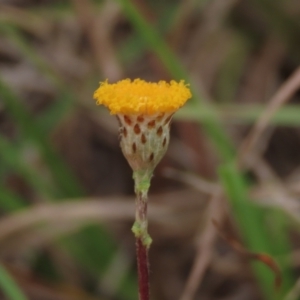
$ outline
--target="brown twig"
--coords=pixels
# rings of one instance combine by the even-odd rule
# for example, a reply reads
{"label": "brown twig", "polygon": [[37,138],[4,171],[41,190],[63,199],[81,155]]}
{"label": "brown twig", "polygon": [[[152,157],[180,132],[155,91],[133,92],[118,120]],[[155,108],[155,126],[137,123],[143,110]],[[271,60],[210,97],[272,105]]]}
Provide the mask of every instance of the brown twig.
{"label": "brown twig", "polygon": [[198,190],[202,193],[206,194],[210,196],[214,194],[216,190],[220,188],[220,185],[216,183],[207,180],[199,176],[194,175],[194,174],[181,171],[171,168],[165,168],[163,171],[163,175],[167,177],[167,178],[171,178],[187,184],[187,185]]}
{"label": "brown twig", "polygon": [[247,162],[247,158],[258,144],[262,135],[265,131],[270,121],[274,114],[278,111],[281,106],[287,102],[300,87],[300,66],[283,84],[271,100],[269,104],[250,132],[248,136],[246,137],[239,150],[238,163],[242,165]]}
{"label": "brown twig", "polygon": [[257,260],[261,262],[270,268],[273,272],[275,276],[274,281],[274,288],[278,290],[281,286],[282,282],[282,276],[281,271],[278,265],[274,259],[269,255],[264,253],[260,253],[252,252],[248,250],[235,238],[225,233],[226,232],[222,229],[220,224],[215,220],[213,220],[213,223],[216,228],[217,229],[220,236],[238,253],[246,258],[250,260]]}
{"label": "brown twig", "polygon": [[224,216],[224,211],[220,200],[222,199],[222,190],[220,189],[215,192],[210,201],[210,204],[208,210],[208,219],[206,227],[198,242],[196,258],[195,258],[192,269],[190,273],[186,284],[180,300],[192,300],[202,279],[204,275],[206,270],[210,263],[212,258],[212,248],[214,244],[216,237],[216,230],[212,222],[212,218],[221,221]]}

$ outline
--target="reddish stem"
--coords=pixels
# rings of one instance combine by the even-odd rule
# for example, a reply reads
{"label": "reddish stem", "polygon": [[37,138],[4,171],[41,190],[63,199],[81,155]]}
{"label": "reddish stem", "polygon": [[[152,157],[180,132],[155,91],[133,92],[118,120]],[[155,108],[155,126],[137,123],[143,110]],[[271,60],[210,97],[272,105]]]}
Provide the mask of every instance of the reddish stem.
{"label": "reddish stem", "polygon": [[139,300],[149,300],[149,280],[148,259],[148,251],[147,247],[143,244],[141,238],[137,238],[136,241],[137,260],[138,268],[138,273],[139,293]]}

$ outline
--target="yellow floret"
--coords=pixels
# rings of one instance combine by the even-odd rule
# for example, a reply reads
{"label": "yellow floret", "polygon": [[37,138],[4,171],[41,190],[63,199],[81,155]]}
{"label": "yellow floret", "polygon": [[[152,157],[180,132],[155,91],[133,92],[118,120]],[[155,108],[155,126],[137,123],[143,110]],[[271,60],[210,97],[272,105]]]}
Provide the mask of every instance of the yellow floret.
{"label": "yellow floret", "polygon": [[191,96],[190,90],[183,81],[178,82],[172,81],[168,83],[164,81],[159,81],[158,83],[146,82],[140,79],[136,79],[133,81],[126,79],[110,85],[108,82],[101,82],[99,88],[95,91],[94,96],[98,105],[104,105],[110,110],[111,114],[143,114],[150,115],[161,112],[171,112],[175,111],[185,104],[185,103]]}

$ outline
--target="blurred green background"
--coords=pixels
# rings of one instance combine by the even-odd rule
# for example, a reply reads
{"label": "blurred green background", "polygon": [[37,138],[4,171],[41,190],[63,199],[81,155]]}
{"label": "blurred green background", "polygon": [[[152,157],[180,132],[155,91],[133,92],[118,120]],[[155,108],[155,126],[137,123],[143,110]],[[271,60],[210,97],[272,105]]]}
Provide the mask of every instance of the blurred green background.
{"label": "blurred green background", "polygon": [[[300,1],[296,0],[132,0],[91,1],[87,0],[52,1],[42,0],[1,0],[0,5],[0,275],[0,299],[66,300],[70,299],[133,300],[138,298],[134,239],[130,230],[134,217],[134,197],[131,171],[119,148],[117,122],[106,109],[95,105],[92,94],[102,80],[113,82],[126,78],[140,78],[151,81],[184,79],[191,87],[193,97],[176,115],[173,123],[169,150],[157,168],[152,183],[149,208],[150,233],[154,240],[150,253],[151,298],[159,300],[251,300],[300,300],[300,129],[300,70]],[[269,254],[273,271],[254,256],[252,252]],[[280,288],[273,287],[276,276],[283,280]],[[220,225],[218,230],[213,224],[213,219]]]}

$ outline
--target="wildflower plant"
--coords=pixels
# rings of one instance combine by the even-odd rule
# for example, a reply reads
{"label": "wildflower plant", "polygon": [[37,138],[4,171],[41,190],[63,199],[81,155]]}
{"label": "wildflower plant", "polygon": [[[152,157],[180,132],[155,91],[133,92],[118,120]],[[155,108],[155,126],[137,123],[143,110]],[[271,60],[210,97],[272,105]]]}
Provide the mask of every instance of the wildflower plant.
{"label": "wildflower plant", "polygon": [[120,143],[122,151],[133,171],[133,177],[135,185],[136,201],[136,209],[135,220],[132,230],[136,238],[137,260],[138,266],[139,288],[139,300],[149,300],[149,281],[148,258],[148,251],[152,241],[147,229],[148,225],[147,214],[148,192],[150,185],[151,178],[155,168],[166,152],[169,143],[170,133],[170,126],[173,114],[191,97],[191,93],[187,85],[182,81],[178,82],[172,81],[168,83],[164,81],[160,81],[157,83],[151,83],[138,79],[132,80],[127,79],[111,84],[107,82],[101,82],[99,88],[95,91],[94,96],[97,104],[106,106],[110,111],[110,113],[116,115],[119,121],[120,127]]}

